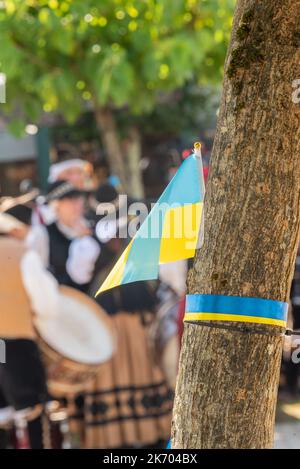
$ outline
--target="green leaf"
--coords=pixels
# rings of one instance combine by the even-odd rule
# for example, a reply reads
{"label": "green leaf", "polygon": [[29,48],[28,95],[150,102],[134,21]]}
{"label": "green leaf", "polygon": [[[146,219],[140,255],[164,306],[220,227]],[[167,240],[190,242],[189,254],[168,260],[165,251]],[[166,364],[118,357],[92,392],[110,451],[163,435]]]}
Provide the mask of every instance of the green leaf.
{"label": "green leaf", "polygon": [[[60,110],[68,120],[73,120],[87,105],[75,83],[84,80],[86,97],[91,93],[90,106],[96,103],[122,109],[125,105],[128,112],[144,114],[153,109],[161,93],[169,93],[185,86],[196,77],[200,83],[221,83],[222,69],[231,28],[231,21],[235,0],[100,0],[60,0],[7,0],[8,11],[0,10],[0,67],[7,75],[8,82],[15,95],[9,94],[12,108],[16,103],[30,117],[37,114],[38,103],[41,111]],[[28,103],[28,95],[35,96],[34,111]]]}

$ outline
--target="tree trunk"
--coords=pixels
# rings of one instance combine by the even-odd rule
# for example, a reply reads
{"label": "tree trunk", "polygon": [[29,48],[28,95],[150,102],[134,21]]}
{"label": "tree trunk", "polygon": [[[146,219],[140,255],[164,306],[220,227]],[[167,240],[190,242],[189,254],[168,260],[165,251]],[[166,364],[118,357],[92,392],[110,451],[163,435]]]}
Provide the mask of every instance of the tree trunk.
{"label": "tree trunk", "polygon": [[129,130],[129,139],[127,147],[128,171],[128,175],[130,191],[130,195],[135,198],[140,199],[144,198],[144,190],[141,171],[140,165],[141,155],[141,140],[139,132],[137,128],[131,127]]}
{"label": "tree trunk", "polygon": [[95,115],[98,128],[100,133],[102,137],[103,144],[107,153],[108,158],[110,167],[112,173],[117,176],[120,180],[123,190],[127,191],[128,187],[126,175],[126,169],[115,121],[113,113],[110,108],[103,108],[96,105],[95,111]]}
{"label": "tree trunk", "polygon": [[[204,208],[205,218],[204,246],[196,253],[194,265],[189,275],[188,292],[193,293],[233,295],[288,301],[299,237],[300,209],[300,106],[292,102],[292,81],[300,77],[300,0],[239,0],[236,9],[231,41],[225,65],[225,75],[221,105]],[[284,330],[277,326],[214,322],[209,323],[185,324],[173,416],[172,448],[272,448],[275,411],[283,340],[279,334]],[[222,329],[223,324],[235,329]]]}

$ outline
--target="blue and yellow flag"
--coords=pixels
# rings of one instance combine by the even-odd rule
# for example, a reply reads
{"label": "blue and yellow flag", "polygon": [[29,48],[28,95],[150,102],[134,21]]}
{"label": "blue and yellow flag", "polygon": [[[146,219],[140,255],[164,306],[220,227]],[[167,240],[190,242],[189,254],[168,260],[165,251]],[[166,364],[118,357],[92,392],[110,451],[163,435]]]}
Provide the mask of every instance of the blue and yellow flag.
{"label": "blue and yellow flag", "polygon": [[200,229],[200,225],[204,195],[204,186],[200,145],[195,147],[195,152],[184,161],[171,181],[137,232],[100,288],[97,294],[117,286],[141,280],[148,280],[158,278],[159,265],[165,263],[194,257]]}

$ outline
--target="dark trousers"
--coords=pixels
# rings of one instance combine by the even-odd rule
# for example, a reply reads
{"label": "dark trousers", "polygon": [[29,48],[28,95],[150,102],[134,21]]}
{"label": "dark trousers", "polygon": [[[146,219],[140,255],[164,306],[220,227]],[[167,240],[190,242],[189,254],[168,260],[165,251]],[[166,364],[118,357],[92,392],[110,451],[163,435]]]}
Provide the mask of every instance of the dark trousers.
{"label": "dark trousers", "polygon": [[[38,347],[34,341],[27,339],[8,339],[2,338],[5,342],[6,358],[6,363],[0,365],[0,408],[10,406],[17,410],[33,407],[38,404],[45,403],[48,399],[48,395],[46,381],[46,373],[40,355]],[[32,448],[42,448],[42,438],[41,419],[37,419],[29,423],[29,435]]]}

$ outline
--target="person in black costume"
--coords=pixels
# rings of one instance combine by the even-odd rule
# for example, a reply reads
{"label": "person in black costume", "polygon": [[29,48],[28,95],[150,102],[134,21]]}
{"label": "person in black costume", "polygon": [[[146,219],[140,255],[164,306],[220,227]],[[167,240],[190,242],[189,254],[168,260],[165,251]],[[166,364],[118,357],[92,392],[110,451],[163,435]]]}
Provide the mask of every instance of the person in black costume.
{"label": "person in black costume", "polygon": [[101,248],[100,243],[93,234],[88,222],[84,216],[85,206],[85,200],[84,193],[76,188],[70,183],[66,181],[58,181],[49,186],[47,200],[54,208],[56,216],[56,220],[49,225],[40,225],[33,227],[27,239],[28,246],[38,252],[44,264],[57,280],[59,284],[69,286],[77,289],[83,292],[87,292],[90,282],[92,278],[96,261],[99,256]]}

